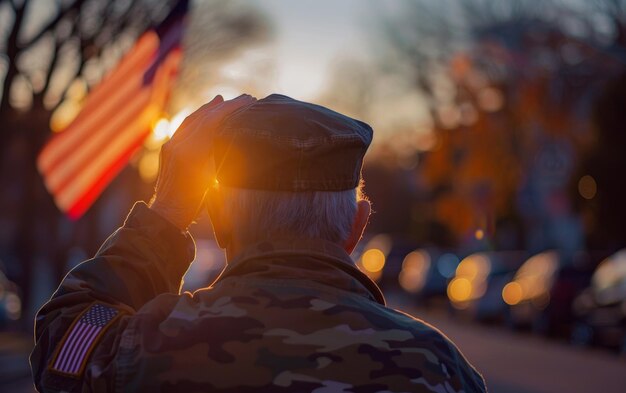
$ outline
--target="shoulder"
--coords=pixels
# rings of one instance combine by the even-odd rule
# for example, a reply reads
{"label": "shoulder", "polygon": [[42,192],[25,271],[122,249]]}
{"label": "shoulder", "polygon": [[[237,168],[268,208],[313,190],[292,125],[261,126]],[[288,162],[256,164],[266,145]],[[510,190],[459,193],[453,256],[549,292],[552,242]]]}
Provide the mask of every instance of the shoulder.
{"label": "shoulder", "polygon": [[389,317],[392,322],[411,331],[416,337],[422,337],[426,340],[430,341],[435,340],[446,348],[450,348],[457,349],[456,345],[440,330],[433,325],[408,313],[385,306],[381,306],[382,312]]}
{"label": "shoulder", "polygon": [[404,330],[410,333],[410,337],[396,348],[404,354],[420,354],[427,362],[437,366],[441,373],[458,380],[466,392],[482,392],[486,391],[485,383],[483,377],[463,354],[454,342],[436,327],[407,313],[380,305],[377,308],[377,312],[385,316],[388,320],[387,328]]}

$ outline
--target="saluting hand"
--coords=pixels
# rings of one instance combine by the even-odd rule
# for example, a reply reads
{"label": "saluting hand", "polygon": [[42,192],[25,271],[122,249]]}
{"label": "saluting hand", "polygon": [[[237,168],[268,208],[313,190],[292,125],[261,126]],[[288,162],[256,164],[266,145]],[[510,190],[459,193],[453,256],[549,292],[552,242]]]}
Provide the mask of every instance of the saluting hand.
{"label": "saluting hand", "polygon": [[213,179],[213,175],[210,170],[212,161],[211,146],[214,133],[224,118],[234,111],[244,106],[254,103],[256,99],[248,95],[243,95],[231,100],[225,101],[219,94],[211,101],[201,107],[185,119],[171,139],[162,146],[160,156],[160,166],[155,193],[150,207],[179,228],[185,230],[199,214],[205,192]]}

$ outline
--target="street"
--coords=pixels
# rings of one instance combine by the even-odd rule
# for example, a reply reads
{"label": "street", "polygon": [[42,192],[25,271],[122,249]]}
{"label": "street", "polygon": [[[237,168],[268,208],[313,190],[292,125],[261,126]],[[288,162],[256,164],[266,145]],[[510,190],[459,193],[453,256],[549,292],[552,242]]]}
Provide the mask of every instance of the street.
{"label": "street", "polygon": [[6,332],[0,332],[0,392],[23,393],[28,393],[36,391],[32,386],[30,370],[28,362],[28,358],[32,344],[32,339],[30,335],[20,333]]}
{"label": "street", "polygon": [[[605,393],[623,393],[626,385],[626,361],[608,352],[596,349],[586,349],[574,348],[563,343],[529,335],[511,332],[500,326],[485,326],[452,320],[444,311],[423,310],[407,304],[402,297],[388,296],[392,307],[401,309],[438,328],[457,344],[463,353],[485,377],[490,393],[588,393],[601,391]],[[33,392],[28,366],[29,336],[6,333],[1,333],[0,338],[0,390],[4,392],[21,393]]]}
{"label": "street", "polygon": [[623,393],[626,385],[626,361],[609,352],[597,349],[574,348],[566,344],[534,336],[512,332],[500,326],[486,326],[461,322],[452,319],[443,311],[424,311],[408,305],[400,298],[394,298],[391,303],[394,308],[398,308],[437,327],[449,337],[486,379],[489,393],[587,393],[597,392],[610,393]]}

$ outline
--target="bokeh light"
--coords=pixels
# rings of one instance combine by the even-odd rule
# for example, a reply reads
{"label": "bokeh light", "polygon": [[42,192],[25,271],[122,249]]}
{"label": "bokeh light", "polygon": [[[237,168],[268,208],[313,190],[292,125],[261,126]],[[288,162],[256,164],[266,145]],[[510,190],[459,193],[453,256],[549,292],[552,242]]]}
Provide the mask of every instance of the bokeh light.
{"label": "bokeh light", "polygon": [[484,278],[488,274],[491,267],[490,262],[488,258],[481,254],[472,254],[461,261],[456,270],[456,275],[458,276],[465,277],[471,280],[480,279]]}
{"label": "bokeh light", "polygon": [[170,124],[168,120],[164,118],[160,118],[156,123],[153,129],[153,136],[154,134],[156,140],[161,141],[165,140],[169,135],[169,128]]}
{"label": "bokeh light", "polygon": [[159,150],[155,151],[148,151],[141,157],[139,161],[138,166],[139,173],[143,181],[150,183],[156,180],[158,174],[159,168]]}
{"label": "bokeh light", "polygon": [[21,301],[18,295],[14,293],[7,293],[5,299],[5,306],[7,313],[8,318],[12,320],[16,320],[20,318],[22,309]]}
{"label": "bokeh light", "polygon": [[488,112],[493,112],[497,111],[503,107],[504,101],[504,97],[502,93],[498,90],[494,88],[484,88],[479,92],[478,97],[478,103],[482,109]]}
{"label": "bokeh light", "polygon": [[521,301],[523,297],[523,293],[521,285],[514,281],[506,284],[502,291],[502,296],[504,301],[509,305],[516,305]]}
{"label": "bokeh light", "polygon": [[589,200],[594,198],[597,192],[597,185],[595,180],[591,175],[586,175],[581,177],[578,183],[578,191],[582,197]]}
{"label": "bokeh light", "polygon": [[472,284],[470,280],[464,277],[459,277],[453,279],[450,283],[447,290],[448,295],[450,299],[454,302],[464,302],[470,299],[472,292]]}
{"label": "bokeh light", "polygon": [[477,299],[481,297],[485,294],[487,287],[487,279],[491,270],[491,262],[485,254],[481,253],[476,253],[468,256],[461,261],[456,269],[455,276],[448,285],[447,294],[453,306],[457,308],[466,308],[471,300]]}
{"label": "bokeh light", "polygon": [[404,259],[402,265],[402,269],[398,277],[398,281],[401,287],[406,291],[410,293],[416,293],[420,291],[424,285],[431,265],[430,255],[425,250],[417,250],[409,253]]}
{"label": "bokeh light", "polygon": [[[505,380],[509,372],[529,373],[522,361],[553,360],[542,339],[529,343],[540,348],[533,357],[512,347],[526,339],[510,333],[499,343],[492,327],[481,328],[482,321],[558,334],[564,347],[569,333],[583,325],[591,345],[601,345],[602,335],[619,337],[618,350],[626,354],[626,335],[623,322],[626,311],[626,250],[602,259],[624,246],[625,188],[618,170],[626,167],[623,153],[626,76],[624,72],[626,0],[557,0],[540,2],[486,0],[377,2],[376,7],[364,7],[361,0],[329,1],[193,1],[178,53],[183,63],[163,75],[176,76],[150,94],[150,104],[136,116],[119,116],[147,96],[162,61],[168,57],[165,45],[145,58],[147,69],[137,63],[112,84],[106,82],[121,64],[144,50],[137,39],[162,21],[175,1],[0,1],[0,80],[3,84],[0,126],[3,134],[0,229],[0,273],[6,272],[9,282],[0,285],[0,333],[23,329],[31,343],[34,316],[70,267],[94,254],[104,239],[120,224],[135,201],[152,196],[159,169],[160,148],[174,135],[190,113],[219,94],[228,99],[247,93],[259,98],[275,93],[322,105],[370,124],[376,133],[364,161],[363,176],[375,212],[353,256],[362,274],[381,284],[391,306],[428,319],[445,315],[453,332],[457,316],[468,322],[460,330],[479,330],[484,342],[462,334],[459,347],[477,351],[478,371],[486,358],[496,366],[484,374],[503,378],[494,383],[533,392],[523,382],[536,382],[544,391],[576,391],[547,387],[559,367],[571,363],[554,361],[520,383]],[[68,184],[79,178],[88,198],[103,191],[92,210],[73,214],[70,221],[52,203],[62,199],[44,191],[45,174],[33,165],[49,137],[62,140],[71,134],[71,122],[88,115],[95,119],[59,158],[55,171],[89,174],[67,177]],[[205,208],[190,229],[197,241],[197,255],[187,276],[188,291],[209,285],[223,262]],[[115,142],[118,131],[93,139],[107,122],[139,131],[122,149]],[[105,161],[84,152],[106,151],[107,173],[86,170]],[[590,363],[577,376],[585,380],[608,369]],[[79,154],[86,165],[66,165],[61,158]],[[107,86],[90,113],[87,103],[103,85]],[[507,365],[501,348],[509,349],[514,361]],[[81,249],[80,258],[70,253],[69,247]],[[452,307],[467,311],[448,313]]]}
{"label": "bokeh light", "polygon": [[362,264],[365,269],[369,272],[375,273],[381,271],[385,264],[385,259],[386,259],[385,255],[381,250],[377,249],[369,249],[363,254],[362,259]]}
{"label": "bokeh light", "polygon": [[591,278],[593,291],[597,302],[601,304],[611,304],[622,299],[623,288],[626,287],[626,249],[622,249],[601,262],[598,268]]}
{"label": "bokeh light", "polygon": [[457,267],[459,263],[459,258],[454,254],[450,253],[446,253],[441,255],[437,261],[437,270],[443,277],[447,278],[451,278],[454,274]]}
{"label": "bokeh light", "polygon": [[502,298],[504,302],[510,305],[516,305],[525,301],[530,301],[536,308],[541,309],[545,308],[549,302],[549,291],[555,278],[559,263],[559,254],[555,251],[545,251],[529,258],[517,271],[512,281],[506,284],[502,291]]}

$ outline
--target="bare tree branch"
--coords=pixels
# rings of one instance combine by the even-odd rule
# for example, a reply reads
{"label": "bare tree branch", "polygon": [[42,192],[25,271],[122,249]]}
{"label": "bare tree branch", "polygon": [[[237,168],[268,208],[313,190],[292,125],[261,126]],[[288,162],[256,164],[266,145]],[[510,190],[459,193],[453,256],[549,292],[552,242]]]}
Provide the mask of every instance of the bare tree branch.
{"label": "bare tree branch", "polygon": [[24,50],[29,48],[33,45],[40,39],[48,33],[56,28],[57,25],[65,18],[73,14],[79,13],[82,6],[85,0],[75,0],[72,4],[59,11],[56,16],[40,29],[40,31],[30,38],[27,42],[19,44],[20,49]]}
{"label": "bare tree branch", "polygon": [[10,90],[14,79],[19,72],[15,60],[19,52],[17,41],[24,20],[26,5],[26,1],[20,6],[15,5],[11,0],[14,10],[14,22],[7,40],[6,49],[6,56],[8,60],[7,70],[5,74],[2,90],[2,97],[0,97],[0,117],[8,112],[9,108],[9,98]]}
{"label": "bare tree branch", "polygon": [[[150,21],[146,13],[142,11],[141,1],[134,0],[122,15],[115,15],[115,5],[113,1],[108,3],[103,14],[100,18],[100,24],[95,35],[89,35],[80,33],[81,19],[87,16],[80,12],[72,24],[72,31],[65,39],[55,39],[55,47],[52,59],[46,74],[44,87],[39,94],[33,97],[33,102],[42,105],[45,94],[50,94],[49,89],[56,69],[61,66],[59,52],[64,46],[69,45],[70,40],[77,41],[78,66],[74,73],[74,77],[70,78],[62,90],[57,93],[62,98],[74,80],[81,75],[87,62],[100,56],[105,47],[105,43],[110,42],[128,29],[144,30],[148,25]],[[49,109],[53,111],[62,103],[62,99]]]}

